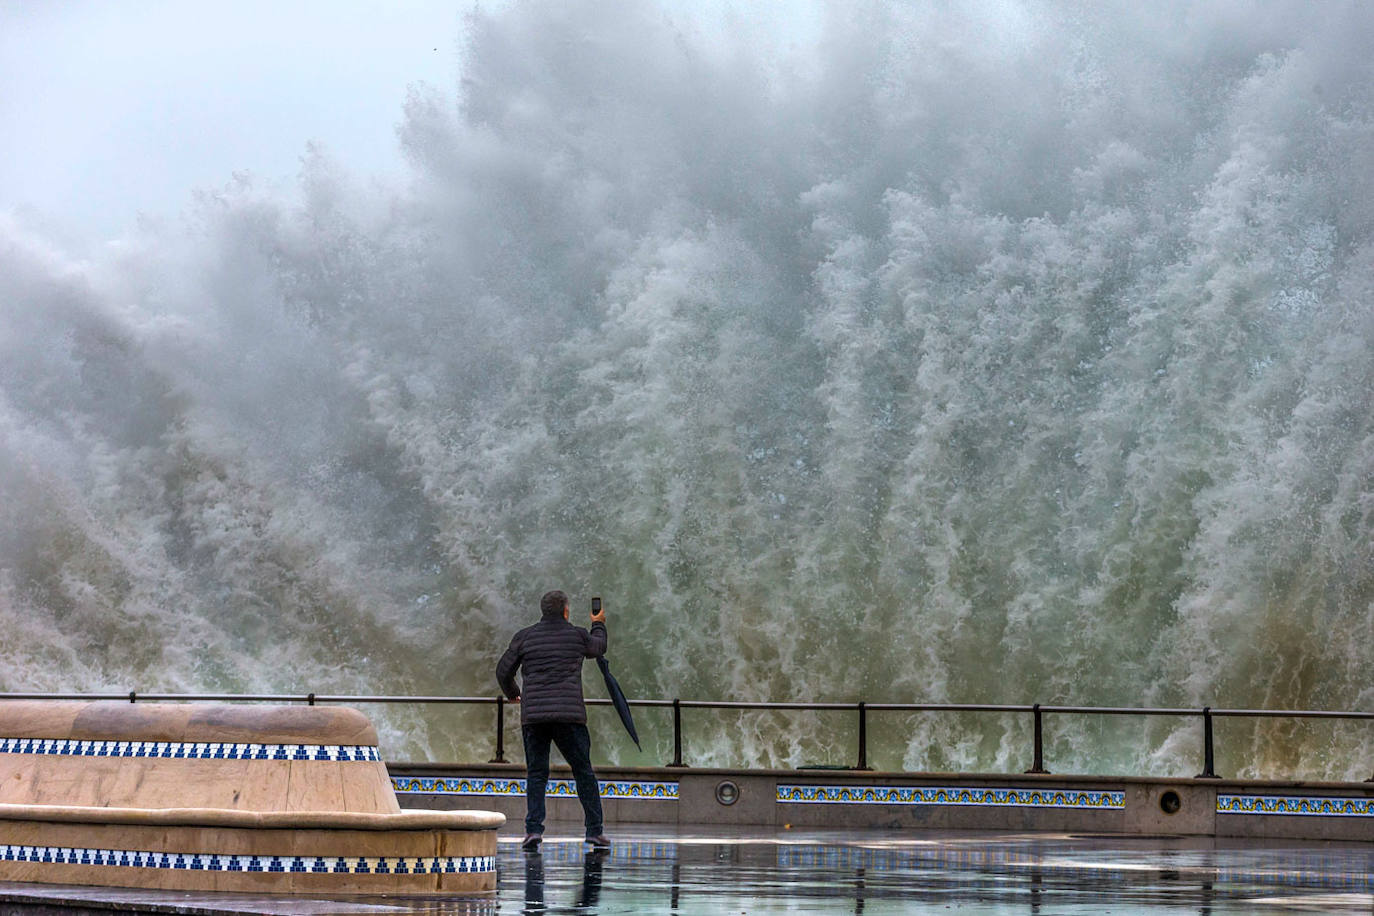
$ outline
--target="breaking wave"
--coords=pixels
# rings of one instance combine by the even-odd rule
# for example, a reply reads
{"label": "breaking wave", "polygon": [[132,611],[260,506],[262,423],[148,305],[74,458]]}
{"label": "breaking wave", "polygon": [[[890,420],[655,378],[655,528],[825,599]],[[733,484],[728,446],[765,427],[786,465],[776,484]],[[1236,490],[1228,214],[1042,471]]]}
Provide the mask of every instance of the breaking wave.
{"label": "breaking wave", "polygon": [[[284,191],[242,175],[199,195],[176,224],[150,225],[80,261],[8,216],[0,230],[0,688],[494,694],[493,662],[548,588],[606,596],[617,675],[633,696],[1374,709],[1374,105],[1374,6],[1308,3],[836,5],[803,42],[744,16],[715,32],[646,4],[583,0],[472,14],[456,88],[416,87],[396,130],[412,167],[404,186],[361,181],[321,149],[307,149],[298,188]],[[1022,718],[872,713],[870,762],[886,767],[1017,770],[1028,764],[1029,722]],[[690,762],[789,765],[852,759],[850,716],[690,713],[686,725]],[[1049,719],[1050,768],[1190,774],[1199,767],[1196,721]],[[1221,772],[1365,778],[1374,762],[1366,727],[1219,724]],[[491,746],[490,710],[378,709],[389,756],[484,760]],[[604,722],[597,753],[629,763],[666,760],[669,722],[644,710],[642,758]]]}

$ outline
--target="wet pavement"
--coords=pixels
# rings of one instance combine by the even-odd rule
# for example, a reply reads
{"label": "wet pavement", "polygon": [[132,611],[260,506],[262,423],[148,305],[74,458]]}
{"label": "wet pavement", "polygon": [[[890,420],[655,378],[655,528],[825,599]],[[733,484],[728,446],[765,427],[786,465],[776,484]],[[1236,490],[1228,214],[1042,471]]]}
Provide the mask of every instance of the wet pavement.
{"label": "wet pavement", "polygon": [[638,828],[622,826],[609,853],[587,852],[575,833],[552,829],[539,853],[524,853],[515,835],[501,837],[498,859],[499,881],[497,896],[480,899],[300,899],[0,885],[0,913],[152,912],[194,914],[473,914],[699,914],[820,913],[1119,914],[1374,913],[1374,845],[1233,841],[1171,837],[1137,838],[1078,835],[931,834],[902,831],[783,831]]}
{"label": "wet pavement", "polygon": [[1055,835],[1014,836],[981,834],[918,835],[890,832],[685,832],[669,837],[620,832],[618,845],[605,857],[587,853],[574,840],[548,842],[540,855],[530,855],[502,846],[500,894],[501,912],[556,913],[940,913],[1005,914],[1374,912],[1374,847],[1306,844],[1228,844],[1213,840]]}

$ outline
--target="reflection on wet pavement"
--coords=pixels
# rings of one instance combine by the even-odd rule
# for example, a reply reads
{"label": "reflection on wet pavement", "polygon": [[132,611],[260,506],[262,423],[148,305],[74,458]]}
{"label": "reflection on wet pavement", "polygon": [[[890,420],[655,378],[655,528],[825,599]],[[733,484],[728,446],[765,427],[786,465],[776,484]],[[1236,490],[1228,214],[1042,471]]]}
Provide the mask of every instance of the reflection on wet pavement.
{"label": "reflection on wet pavement", "polygon": [[512,842],[501,842],[499,898],[492,911],[508,912],[512,905],[527,913],[881,913],[954,911],[984,914],[1374,912],[1374,847],[1284,843],[1247,843],[1171,837],[1139,838],[1061,835],[918,834],[887,832],[683,832],[673,835],[622,828],[610,853],[586,853],[576,837],[549,836],[540,852],[526,855]]}
{"label": "reflection on wet pavement", "polygon": [[1374,913],[1374,844],[1221,841],[1204,838],[874,831],[709,830],[704,828],[619,827],[610,852],[590,852],[571,828],[561,835],[555,824],[538,853],[524,853],[515,835],[500,838],[497,895],[484,898],[288,898],[0,884],[0,913],[87,914],[115,911],[222,916],[229,914],[428,914],[432,916],[496,916],[500,914],[635,914],[904,913],[1035,914],[1166,913],[1187,914]]}

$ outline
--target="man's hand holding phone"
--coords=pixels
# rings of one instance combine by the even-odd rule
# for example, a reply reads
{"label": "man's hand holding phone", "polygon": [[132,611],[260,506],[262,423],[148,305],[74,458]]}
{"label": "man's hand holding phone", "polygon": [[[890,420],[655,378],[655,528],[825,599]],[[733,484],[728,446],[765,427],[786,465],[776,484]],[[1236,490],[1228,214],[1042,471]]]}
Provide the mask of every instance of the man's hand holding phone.
{"label": "man's hand holding phone", "polygon": [[602,607],[602,602],[600,597],[594,597],[592,600],[592,608],[590,618],[592,623],[605,623],[605,613]]}

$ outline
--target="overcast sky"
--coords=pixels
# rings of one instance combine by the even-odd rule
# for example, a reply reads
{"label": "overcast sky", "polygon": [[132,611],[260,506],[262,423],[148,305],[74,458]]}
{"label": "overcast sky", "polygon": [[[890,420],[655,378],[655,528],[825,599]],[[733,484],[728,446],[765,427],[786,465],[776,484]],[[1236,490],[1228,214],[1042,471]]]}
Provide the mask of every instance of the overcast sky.
{"label": "overcast sky", "polygon": [[171,214],[186,206],[193,188],[220,186],[240,169],[271,180],[293,180],[307,142],[318,141],[357,175],[395,171],[402,165],[395,134],[408,86],[421,82],[449,91],[456,81],[463,13],[472,3],[436,0],[234,0],[230,2],[163,0],[0,0],[0,208],[71,243],[88,243],[118,235],[142,213]]}

